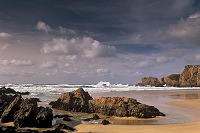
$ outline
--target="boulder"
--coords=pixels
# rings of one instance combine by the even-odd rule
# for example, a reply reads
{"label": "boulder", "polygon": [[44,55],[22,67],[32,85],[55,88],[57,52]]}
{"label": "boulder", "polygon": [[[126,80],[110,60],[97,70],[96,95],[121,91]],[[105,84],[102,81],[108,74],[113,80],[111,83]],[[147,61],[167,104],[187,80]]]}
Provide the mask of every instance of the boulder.
{"label": "boulder", "polygon": [[13,120],[15,112],[19,110],[20,106],[21,102],[22,104],[22,99],[21,95],[20,95],[16,97],[9,105],[4,111],[1,117],[2,124],[3,123],[12,122],[14,119]]}
{"label": "boulder", "polygon": [[36,127],[48,128],[52,127],[53,113],[52,109],[48,107],[44,108],[46,107],[38,107],[36,113]]}
{"label": "boulder", "polygon": [[172,74],[166,77],[161,78],[161,83],[164,85],[169,86],[176,87],[180,86],[179,83],[180,74]]}
{"label": "boulder", "polygon": [[77,112],[88,112],[88,110],[89,106],[88,101],[92,99],[92,98],[88,93],[83,90],[83,88],[78,88],[80,89],[74,90],[74,91],[62,94],[58,100],[54,102],[51,102],[50,105],[54,108],[65,110]]}
{"label": "boulder", "polygon": [[111,123],[109,121],[104,119],[101,123],[104,125],[107,125]]}
{"label": "boulder", "polygon": [[64,129],[72,131],[73,131],[77,130],[64,124],[58,124],[56,127],[56,129],[60,129],[58,130],[63,129]]}
{"label": "boulder", "polygon": [[92,119],[97,120],[101,118],[96,114],[93,114]]}
{"label": "boulder", "polygon": [[15,114],[14,117],[14,123],[15,127],[19,128],[20,127],[35,127],[36,125],[36,119],[35,119],[37,108],[37,102],[35,100],[31,99],[26,99],[21,103],[20,108]]}
{"label": "boulder", "polygon": [[180,73],[179,83],[180,81],[180,86],[185,87],[200,87],[200,65],[187,65],[183,71],[181,75]]}
{"label": "boulder", "polygon": [[162,85],[162,84],[157,78],[153,77],[143,77],[141,80],[141,82],[135,85],[142,86],[150,86],[161,87]]}
{"label": "boulder", "polygon": [[[138,102],[137,101],[136,99],[123,97],[101,97],[98,99],[92,99],[92,97],[87,93],[82,89],[79,89],[72,92],[66,93],[61,95],[61,97],[55,102],[51,102],[51,104],[53,108],[65,110],[79,112],[94,113],[98,113],[109,116],[117,116],[122,117],[133,116],[141,118],[152,118],[158,116],[164,116],[164,114],[162,113],[156,108],[152,106],[144,105]],[[82,98],[86,96],[85,95],[81,95],[77,93],[86,94],[87,94],[87,98]],[[79,97],[78,98],[75,96],[79,95]],[[74,94],[75,91],[77,95]]]}

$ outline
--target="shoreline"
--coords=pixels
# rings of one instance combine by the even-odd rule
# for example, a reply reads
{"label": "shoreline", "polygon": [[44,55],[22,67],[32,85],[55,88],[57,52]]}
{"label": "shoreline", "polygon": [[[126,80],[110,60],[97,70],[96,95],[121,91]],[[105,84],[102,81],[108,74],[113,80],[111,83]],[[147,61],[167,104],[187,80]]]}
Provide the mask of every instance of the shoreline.
{"label": "shoreline", "polygon": [[147,133],[145,132],[152,133],[195,133],[199,133],[200,129],[200,106],[200,101],[199,99],[197,100],[188,100],[172,101],[165,104],[167,104],[173,106],[182,108],[186,109],[190,109],[197,112],[196,114],[193,114],[193,117],[196,117],[196,120],[192,122],[188,122],[179,124],[175,124],[159,125],[111,125],[113,124],[107,125],[93,124],[89,123],[85,123],[75,126],[76,130],[77,128],[77,133],[84,133],[88,132],[99,133],[107,133],[105,132],[114,133]]}

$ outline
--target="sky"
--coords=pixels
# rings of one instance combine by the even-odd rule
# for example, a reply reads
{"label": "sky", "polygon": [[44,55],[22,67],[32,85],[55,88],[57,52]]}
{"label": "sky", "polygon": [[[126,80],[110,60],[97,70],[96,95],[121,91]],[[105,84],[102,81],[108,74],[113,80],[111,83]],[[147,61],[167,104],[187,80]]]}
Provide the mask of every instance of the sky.
{"label": "sky", "polygon": [[153,76],[159,78],[175,73],[181,73],[186,65],[196,65],[200,64],[200,1],[196,0],[99,0],[0,0],[0,84],[12,83],[19,84],[23,83],[42,84],[95,84],[101,81],[107,81],[112,83],[133,84],[138,83],[142,77],[146,77]]}

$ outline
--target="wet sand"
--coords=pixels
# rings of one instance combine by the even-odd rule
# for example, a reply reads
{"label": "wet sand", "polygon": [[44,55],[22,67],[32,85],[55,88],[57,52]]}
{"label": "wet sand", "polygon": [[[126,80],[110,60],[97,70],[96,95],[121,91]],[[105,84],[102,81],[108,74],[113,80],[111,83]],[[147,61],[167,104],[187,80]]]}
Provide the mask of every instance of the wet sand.
{"label": "wet sand", "polygon": [[[112,93],[112,96],[129,95],[134,97],[134,95],[142,101],[147,103],[150,105],[154,104],[153,105],[157,107],[166,114],[166,118],[143,119],[138,119],[130,117],[126,118],[115,118],[115,121],[122,120],[127,121],[137,121],[136,123],[130,124],[113,124],[105,125],[90,123],[89,122],[77,125],[75,127],[79,133],[84,133],[88,132],[97,133],[107,133],[105,132],[114,133],[199,133],[200,131],[200,94],[200,90],[188,90],[184,91],[180,90],[175,90],[177,91],[161,91],[147,92],[136,92],[132,94],[126,92],[122,94],[121,92],[121,94],[117,92]],[[99,94],[95,94],[96,96],[98,95],[102,95],[103,93]],[[104,94],[106,96],[110,94]]]}

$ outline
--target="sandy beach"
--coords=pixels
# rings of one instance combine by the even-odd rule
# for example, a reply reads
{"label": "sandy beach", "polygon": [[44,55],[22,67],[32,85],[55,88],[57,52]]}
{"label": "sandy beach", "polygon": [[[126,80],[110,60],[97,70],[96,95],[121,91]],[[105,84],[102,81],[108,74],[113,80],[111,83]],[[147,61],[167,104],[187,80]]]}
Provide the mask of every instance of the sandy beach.
{"label": "sandy beach", "polygon": [[[180,113],[179,110],[176,110],[176,113],[185,114],[183,115],[192,118],[192,121],[180,123],[181,124],[158,124],[154,125],[149,124],[145,125],[113,125],[115,124],[104,125],[88,123],[84,123],[76,126],[74,127],[76,128],[78,133],[92,132],[93,133],[104,133],[108,132],[113,133],[160,133],[199,133],[200,131],[200,101],[198,97],[194,98],[194,94],[199,94],[199,91],[192,92],[188,92],[176,91],[175,94],[176,94],[174,98],[174,92],[159,92],[155,94],[157,95],[163,93],[173,97],[170,101],[171,102],[167,102],[163,103],[163,106],[171,107],[173,110],[173,107],[180,109]],[[166,118],[155,118],[158,119],[168,119]],[[124,118],[122,119],[130,119],[134,119],[132,118]],[[145,121],[151,121],[151,119],[149,119]],[[123,118],[118,118],[121,119]]]}

